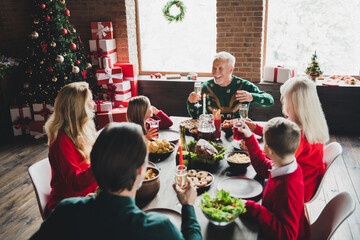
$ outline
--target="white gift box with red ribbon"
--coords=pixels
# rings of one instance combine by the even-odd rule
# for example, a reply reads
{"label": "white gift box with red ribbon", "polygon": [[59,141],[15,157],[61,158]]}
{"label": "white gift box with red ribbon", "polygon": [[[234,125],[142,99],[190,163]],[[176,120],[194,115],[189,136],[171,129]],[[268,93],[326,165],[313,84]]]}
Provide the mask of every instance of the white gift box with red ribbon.
{"label": "white gift box with red ribbon", "polygon": [[121,83],[123,82],[123,78],[122,69],[120,68],[107,68],[105,69],[100,69],[96,70],[96,74],[95,76],[99,85],[109,84],[116,83]]}
{"label": "white gift box with red ribbon", "polygon": [[[122,93],[126,91],[131,90],[131,86],[130,81],[124,81],[121,83],[115,83],[111,84],[115,89],[114,88],[115,92],[116,93]],[[101,86],[105,89],[108,89],[109,86],[107,85],[103,85]]]}
{"label": "white gift box with red ribbon", "polygon": [[95,112],[107,112],[112,110],[112,102],[110,101],[98,100],[94,100],[95,106],[94,104],[94,108]]}
{"label": "white gift box with red ribbon", "polygon": [[265,66],[264,71],[264,81],[267,82],[282,83],[286,82],[290,78],[295,76],[295,71],[293,68],[285,66],[278,65],[276,66]]}
{"label": "white gift box with red ribbon", "polygon": [[118,93],[113,94],[111,98],[110,95],[106,94],[104,94],[104,98],[107,99],[111,99],[109,100],[117,102],[122,101],[120,102],[125,101],[131,98],[132,97],[131,90],[130,88],[129,90]]}
{"label": "white gift box with red ribbon", "polygon": [[31,112],[30,107],[24,107],[20,108],[11,108],[10,111],[11,119],[13,126],[13,130],[14,136],[29,134],[30,130],[29,127],[29,123],[30,123],[32,119],[31,116]]}
{"label": "white gift box with red ribbon", "polygon": [[91,52],[92,53],[91,60],[93,65],[97,66],[97,65],[101,68],[111,68],[117,62],[116,43],[115,39],[110,39],[112,40],[89,40],[90,53]]}
{"label": "white gift box with red ribbon", "polygon": [[116,63],[115,62],[114,67],[121,67],[122,69],[124,81],[130,81],[131,85],[132,96],[138,96],[138,85],[137,72],[135,67],[134,64],[128,63]]}
{"label": "white gift box with red ribbon", "polygon": [[34,121],[46,121],[53,112],[54,111],[53,106],[50,105],[45,103],[39,104],[40,103],[35,103],[32,105],[34,117]]}
{"label": "white gift box with red ribbon", "polygon": [[112,22],[91,22],[91,27],[92,39],[113,39],[113,27]]}

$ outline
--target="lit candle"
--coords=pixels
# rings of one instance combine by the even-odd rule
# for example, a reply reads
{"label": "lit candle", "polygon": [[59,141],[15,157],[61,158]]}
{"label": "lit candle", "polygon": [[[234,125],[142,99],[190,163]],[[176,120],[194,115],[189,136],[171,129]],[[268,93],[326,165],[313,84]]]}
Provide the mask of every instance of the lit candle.
{"label": "lit candle", "polygon": [[206,94],[204,94],[203,97],[203,114],[206,114]]}
{"label": "lit candle", "polygon": [[180,170],[184,169],[183,168],[183,160],[182,147],[180,142],[179,149],[179,160]]}

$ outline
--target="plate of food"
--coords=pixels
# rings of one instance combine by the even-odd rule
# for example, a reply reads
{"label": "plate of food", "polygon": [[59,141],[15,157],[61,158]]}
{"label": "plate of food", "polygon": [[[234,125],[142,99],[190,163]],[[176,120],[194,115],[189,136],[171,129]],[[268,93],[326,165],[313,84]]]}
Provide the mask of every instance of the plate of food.
{"label": "plate of food", "polygon": [[149,160],[153,162],[157,162],[165,159],[171,155],[175,148],[175,144],[171,143],[165,139],[159,140],[157,139],[153,141],[146,140],[148,141],[146,142],[149,150]]}
{"label": "plate of food", "polygon": [[198,141],[190,141],[188,145],[190,153],[191,162],[191,166],[194,168],[202,169],[210,171],[212,171],[216,170],[216,167],[220,160],[224,159],[225,151],[226,153],[226,148],[221,145],[217,144],[216,143],[207,141],[203,139],[199,139]]}
{"label": "plate of food", "polygon": [[169,217],[169,219],[180,231],[181,229],[182,218],[180,213],[174,210],[165,208],[152,208],[154,209],[148,209],[143,211],[146,213],[155,212],[159,213],[164,214],[168,217]]}
{"label": "plate of food", "polygon": [[197,134],[197,130],[199,123],[199,119],[190,119],[180,122],[180,125],[184,125],[187,133],[191,134],[196,131],[196,135]]}
{"label": "plate of food", "polygon": [[214,181],[214,176],[209,172],[201,170],[200,170],[191,169],[187,171],[188,175],[188,176],[190,179],[194,184],[197,189],[204,189],[209,187]]}
{"label": "plate of food", "polygon": [[209,194],[205,192],[202,196],[200,207],[203,213],[209,221],[215,225],[220,226],[225,226],[235,221],[238,216],[246,212],[245,204],[243,200],[236,198],[230,196],[230,193],[224,190],[219,190],[217,193],[215,198],[212,198]]}
{"label": "plate of food", "polygon": [[253,179],[251,179],[244,177],[235,176],[233,177],[225,178],[217,185],[217,189],[220,190],[222,189],[229,192],[231,197],[246,199],[251,199],[256,197],[260,195],[263,191],[263,187],[260,183]]}

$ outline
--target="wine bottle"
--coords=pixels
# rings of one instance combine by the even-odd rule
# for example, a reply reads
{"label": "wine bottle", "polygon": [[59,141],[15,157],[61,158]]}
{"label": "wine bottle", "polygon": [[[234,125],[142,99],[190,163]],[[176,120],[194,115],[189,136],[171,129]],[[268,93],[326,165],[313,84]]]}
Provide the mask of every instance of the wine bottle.
{"label": "wine bottle", "polygon": [[[185,133],[186,130],[184,125],[180,125],[180,140],[179,145],[181,145],[182,149],[183,160],[183,164],[189,167],[190,165],[190,159],[191,161],[189,149],[186,142]],[[176,165],[179,165],[179,148],[178,148],[176,156]]]}

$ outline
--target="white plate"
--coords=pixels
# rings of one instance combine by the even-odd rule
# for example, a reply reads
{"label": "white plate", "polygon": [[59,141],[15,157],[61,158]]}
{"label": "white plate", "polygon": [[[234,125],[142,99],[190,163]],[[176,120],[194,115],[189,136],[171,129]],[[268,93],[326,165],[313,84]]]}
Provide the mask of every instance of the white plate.
{"label": "white plate", "polygon": [[159,139],[165,139],[170,142],[174,143],[178,141],[180,137],[180,133],[177,131],[169,129],[163,129],[165,130],[160,130],[159,133]]}
{"label": "white plate", "polygon": [[255,180],[247,178],[235,176],[236,177],[231,177],[223,179],[217,186],[217,189],[220,190],[222,189],[226,191],[230,192],[230,196],[238,198],[247,199],[253,198],[258,196],[262,193],[263,189],[263,187],[260,183]]}

